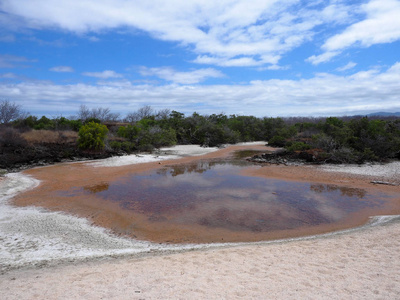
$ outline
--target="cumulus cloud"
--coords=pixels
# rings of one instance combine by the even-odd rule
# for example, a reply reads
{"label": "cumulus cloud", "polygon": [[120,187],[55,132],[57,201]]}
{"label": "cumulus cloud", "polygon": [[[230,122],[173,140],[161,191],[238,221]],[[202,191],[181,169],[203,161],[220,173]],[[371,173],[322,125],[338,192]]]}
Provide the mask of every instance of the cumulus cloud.
{"label": "cumulus cloud", "polygon": [[300,45],[313,39],[317,26],[328,24],[346,24],[353,14],[352,6],[346,5],[344,1],[321,1],[275,0],[263,1],[229,0],[213,1],[195,0],[189,1],[173,0],[169,1],[153,0],[144,1],[106,0],[87,1],[75,0],[53,2],[48,0],[2,0],[0,4],[0,9],[7,14],[7,18],[12,18],[12,24],[18,24],[22,27],[37,28],[57,28],[82,34],[95,33],[108,29],[125,28],[144,31],[161,40],[177,42],[193,51],[197,57],[194,62],[224,66],[251,66],[276,65],[282,56]]}
{"label": "cumulus cloud", "polygon": [[223,77],[224,75],[223,73],[217,70],[211,68],[199,69],[193,71],[185,72],[181,72],[177,71],[172,68],[168,67],[154,68],[140,67],[140,74],[143,76],[155,76],[165,80],[171,82],[179,84],[193,84],[201,82],[209,78],[214,78]]}
{"label": "cumulus cloud", "polygon": [[318,56],[312,56],[308,59],[311,63],[316,64],[329,61],[345,49],[353,46],[368,47],[375,44],[390,43],[400,39],[400,1],[396,0],[372,0],[361,6],[361,11],[366,14],[366,18],[349,26],[342,32],[327,39],[321,48],[326,52]]}
{"label": "cumulus cloud", "polygon": [[74,72],[74,69],[72,67],[66,66],[56,66],[51,68],[50,67],[50,71],[57,72],[66,72],[66,73],[70,72]]}
{"label": "cumulus cloud", "polygon": [[150,105],[157,109],[168,108],[187,113],[197,112],[207,114],[223,111],[227,114],[239,114],[260,116],[321,115],[339,115],[361,113],[386,110],[400,111],[400,104],[398,97],[400,93],[400,61],[386,70],[373,69],[368,71],[360,72],[347,76],[341,76],[324,73],[309,79],[291,80],[281,80],[275,79],[259,81],[254,81],[246,85],[165,85],[157,86],[146,84],[139,85],[126,82],[121,85],[110,84],[96,85],[81,84],[59,85],[47,82],[26,82],[11,84],[0,83],[0,98],[5,98],[16,102],[32,113],[57,112],[62,108],[65,113],[75,113],[81,102],[91,107],[100,106],[112,107],[113,111],[124,114],[128,111],[133,111],[144,105]]}
{"label": "cumulus cloud", "polygon": [[114,71],[110,70],[104,70],[106,71],[98,72],[86,72],[82,73],[82,75],[90,77],[100,78],[102,79],[117,78],[121,78],[124,76],[121,74],[119,74]]}

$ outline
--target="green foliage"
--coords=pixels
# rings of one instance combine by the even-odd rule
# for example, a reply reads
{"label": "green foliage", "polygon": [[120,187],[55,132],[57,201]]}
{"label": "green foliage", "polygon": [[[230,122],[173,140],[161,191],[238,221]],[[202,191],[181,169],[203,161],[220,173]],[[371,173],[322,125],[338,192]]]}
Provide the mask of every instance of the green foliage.
{"label": "green foliage", "polygon": [[292,152],[297,151],[302,151],[311,149],[311,147],[310,145],[303,142],[294,142],[289,146],[288,147],[288,142],[285,147],[288,151]]}
{"label": "green foliage", "polygon": [[104,149],[105,144],[104,142],[109,129],[104,125],[93,122],[89,122],[81,127],[78,134],[79,135],[78,142],[78,147],[82,149],[95,150],[100,150]]}
{"label": "green foliage", "polygon": [[277,136],[272,137],[268,142],[269,145],[277,147],[284,147],[286,144],[286,138],[285,138],[281,136],[275,135]]}
{"label": "green foliage", "polygon": [[[157,126],[153,126],[147,130],[141,130],[138,141],[138,147],[147,149],[146,151],[151,148],[159,148],[164,146],[168,146],[175,145],[177,140],[176,141],[176,136],[175,132],[172,128],[168,129],[163,129]],[[149,147],[150,144],[153,147]]]}
{"label": "green foliage", "polygon": [[[147,106],[130,115],[130,125],[112,129],[112,133],[116,134],[119,138],[109,143],[110,147],[115,150],[122,150],[128,152],[139,150],[150,150],[155,148],[177,144],[200,144],[206,146],[217,146],[222,144],[239,142],[268,140],[271,146],[284,147],[290,151],[301,151],[309,149],[317,149],[316,153],[326,161],[337,162],[356,162],[380,160],[391,158],[400,158],[400,119],[357,117],[349,117],[309,118],[303,117],[281,118],[259,118],[252,116],[229,115],[221,114],[201,115],[195,112],[188,116],[176,111],[163,110],[157,113]],[[34,116],[20,116],[9,123],[14,127],[20,128],[22,132],[28,128],[54,130],[66,130],[71,129],[79,132],[79,147],[86,149],[103,149],[107,130],[99,121],[107,114],[107,119],[112,119],[108,109],[90,110],[84,107],[81,111],[85,121],[84,126],[80,120],[69,120],[63,117],[50,119],[45,116],[38,118]],[[106,133],[100,134],[100,128],[105,128]],[[97,123],[97,129],[91,128]]]}
{"label": "green foliage", "polygon": [[55,129],[55,125],[53,121],[48,118],[44,116],[43,116],[38,120],[36,121],[34,127],[33,125],[33,129],[38,130],[50,130]]}
{"label": "green foliage", "polygon": [[97,118],[93,117],[92,117],[90,118],[89,118],[84,121],[84,124],[87,124],[93,122],[99,124],[101,124],[101,120]]}
{"label": "green foliage", "polygon": [[132,142],[137,141],[138,138],[141,130],[143,130],[139,127],[134,125],[130,125],[126,126],[122,126],[118,128],[117,134],[120,138],[121,137],[125,138]]}
{"label": "green foliage", "polygon": [[39,120],[36,116],[29,116],[24,119],[20,119],[13,122],[13,125],[18,128],[29,128],[37,130],[68,130],[79,131],[80,127],[82,126],[82,122],[79,120],[70,120],[64,117],[57,118],[53,119],[50,119],[43,115]]}
{"label": "green foliage", "polygon": [[80,127],[83,125],[81,120],[70,120],[64,117],[59,117],[61,118],[54,119],[55,126],[57,130],[68,130],[79,131]]}
{"label": "green foliage", "polygon": [[122,150],[123,151],[127,153],[130,153],[136,150],[136,146],[134,143],[127,141],[119,142],[121,141],[111,141],[110,140],[109,145],[113,150],[118,151]]}

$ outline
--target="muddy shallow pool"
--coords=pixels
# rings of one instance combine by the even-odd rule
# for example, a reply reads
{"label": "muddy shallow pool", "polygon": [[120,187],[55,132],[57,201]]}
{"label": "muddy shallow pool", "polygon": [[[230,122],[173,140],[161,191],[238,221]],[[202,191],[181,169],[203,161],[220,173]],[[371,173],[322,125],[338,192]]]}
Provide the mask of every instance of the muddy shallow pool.
{"label": "muddy shallow pool", "polygon": [[[100,203],[116,205],[121,213],[113,213],[112,228],[115,232],[139,238],[165,242],[197,242],[248,241],[281,238],[326,231],[339,227],[357,217],[385,205],[387,198],[383,193],[368,194],[365,190],[351,187],[325,184],[288,181],[243,175],[243,170],[257,167],[242,161],[234,160],[200,160],[193,163],[168,166],[140,174],[134,174],[122,177],[112,181],[103,181],[96,184],[59,191],[57,197],[63,197],[67,202],[70,197],[93,198]],[[106,211],[101,212],[106,215]]]}

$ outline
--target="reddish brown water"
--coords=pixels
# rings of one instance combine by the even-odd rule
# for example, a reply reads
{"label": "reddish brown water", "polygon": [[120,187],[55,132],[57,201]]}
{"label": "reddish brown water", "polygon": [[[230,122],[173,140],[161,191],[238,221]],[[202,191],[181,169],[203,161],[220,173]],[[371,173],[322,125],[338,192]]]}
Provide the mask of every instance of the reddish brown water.
{"label": "reddish brown water", "polygon": [[[162,231],[174,231],[179,235],[179,230],[185,231],[185,235],[192,236],[184,241],[204,241],[201,235],[208,236],[213,230],[225,240],[237,240],[229,237],[229,233],[238,236],[245,236],[247,232],[253,235],[252,239],[266,239],[264,234],[275,233],[271,236],[277,237],[276,232],[285,232],[302,228],[310,228],[323,225],[338,224],[361,211],[380,207],[384,202],[384,195],[369,195],[364,190],[334,185],[315,184],[244,176],[240,174],[243,168],[249,168],[248,164],[231,161],[201,161],[194,164],[171,166],[144,174],[128,176],[112,182],[89,186],[74,191],[62,192],[63,196],[82,194],[89,194],[117,204],[126,211],[132,212],[131,231],[157,231],[157,236],[162,236]],[[254,234],[259,234],[259,238],[254,238]]]}

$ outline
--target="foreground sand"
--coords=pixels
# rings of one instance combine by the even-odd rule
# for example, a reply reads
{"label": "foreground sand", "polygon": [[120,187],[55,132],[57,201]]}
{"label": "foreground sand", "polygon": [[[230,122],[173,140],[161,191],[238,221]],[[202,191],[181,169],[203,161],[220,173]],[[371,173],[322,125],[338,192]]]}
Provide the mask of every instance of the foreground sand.
{"label": "foreground sand", "polygon": [[13,271],[0,277],[0,289],[2,299],[398,299],[400,294],[400,226],[399,222],[352,233],[327,238],[268,245],[260,245],[244,246],[140,258],[130,258],[43,269]]}
{"label": "foreground sand", "polygon": [[[0,275],[0,299],[243,299],[398,299],[400,294],[400,218],[395,218],[392,222],[372,227],[316,238],[271,244],[250,244],[238,246],[204,250],[195,250],[181,253],[132,256],[114,259],[107,257],[89,262],[81,262],[63,263],[52,267],[12,270]],[[385,179],[375,177],[324,172],[321,168],[270,166],[248,175],[261,176],[297,180],[327,182],[383,191],[392,194],[399,194],[399,186],[377,186],[369,184],[371,179]],[[50,170],[36,169],[29,172],[43,180],[51,180]],[[399,182],[398,175],[389,177],[390,181]],[[114,175],[113,168],[101,174]],[[124,172],[126,168],[122,167],[115,171]],[[150,163],[146,168],[157,166]],[[70,178],[61,181],[64,185]],[[396,209],[392,213],[398,213],[398,204]]]}

